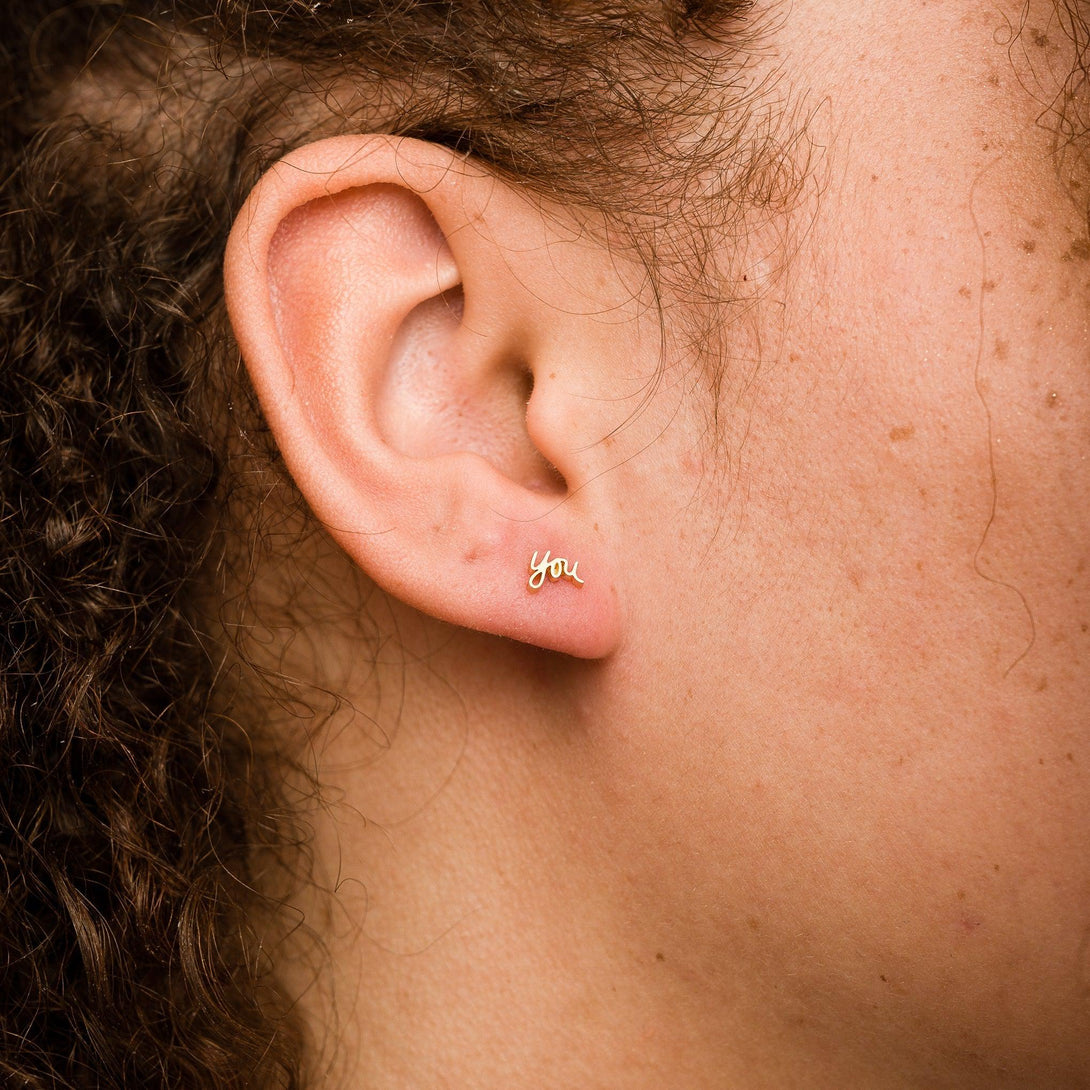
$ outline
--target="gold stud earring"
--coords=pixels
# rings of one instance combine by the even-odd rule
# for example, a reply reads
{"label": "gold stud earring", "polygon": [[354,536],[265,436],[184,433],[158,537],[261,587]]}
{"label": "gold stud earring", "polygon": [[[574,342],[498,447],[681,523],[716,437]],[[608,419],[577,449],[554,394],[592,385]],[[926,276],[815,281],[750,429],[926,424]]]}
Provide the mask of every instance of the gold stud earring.
{"label": "gold stud earring", "polygon": [[582,586],[585,582],[577,575],[578,561],[570,563],[567,559],[560,557],[551,557],[551,553],[547,550],[539,563],[537,550],[530,561],[530,575],[528,583],[530,591],[535,592],[542,587],[547,575],[553,582],[566,577],[576,586]]}

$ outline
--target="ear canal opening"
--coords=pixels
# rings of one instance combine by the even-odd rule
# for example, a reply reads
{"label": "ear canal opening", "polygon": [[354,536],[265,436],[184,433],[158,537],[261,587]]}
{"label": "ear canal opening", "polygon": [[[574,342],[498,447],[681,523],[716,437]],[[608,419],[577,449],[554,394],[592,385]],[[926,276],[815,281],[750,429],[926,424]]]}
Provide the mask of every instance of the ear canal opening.
{"label": "ear canal opening", "polygon": [[[541,473],[539,481],[532,486],[544,493],[562,495],[568,491],[567,482],[558,468],[535,449],[540,463]],[[532,368],[524,363],[519,372],[524,410],[523,418],[525,424],[525,416],[532,398],[535,385],[535,378]]]}
{"label": "ear canal opening", "polygon": [[461,324],[464,316],[464,310],[465,304],[463,287],[460,283],[454,287],[442,292],[434,300],[419,304],[424,307],[431,301],[433,305],[441,303],[448,315],[451,322],[455,324]]}

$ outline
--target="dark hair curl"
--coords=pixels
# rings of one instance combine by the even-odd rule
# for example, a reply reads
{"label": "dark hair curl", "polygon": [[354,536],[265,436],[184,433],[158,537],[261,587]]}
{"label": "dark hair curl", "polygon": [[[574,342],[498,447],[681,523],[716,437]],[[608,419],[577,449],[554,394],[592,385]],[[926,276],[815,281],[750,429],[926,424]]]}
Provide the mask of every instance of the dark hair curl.
{"label": "dark hair curl", "polygon": [[[278,155],[313,135],[363,127],[441,141],[552,197],[604,211],[620,221],[654,223],[683,199],[686,186],[740,130],[742,116],[704,110],[702,93],[741,70],[717,70],[701,44],[709,26],[741,28],[745,0],[611,0],[603,5],[561,0],[337,0],[333,2],[9,0],[0,47],[0,597],[0,966],[0,1079],[14,1087],[294,1087],[302,1081],[301,1042],[253,923],[270,905],[254,862],[261,851],[288,851],[295,835],[281,805],[274,759],[264,752],[259,723],[240,723],[213,696],[219,663],[194,618],[192,589],[217,533],[224,489],[223,391],[234,353],[223,333],[219,263],[229,226],[250,184]],[[757,176],[740,154],[737,169],[702,178],[701,191],[735,196]]]}

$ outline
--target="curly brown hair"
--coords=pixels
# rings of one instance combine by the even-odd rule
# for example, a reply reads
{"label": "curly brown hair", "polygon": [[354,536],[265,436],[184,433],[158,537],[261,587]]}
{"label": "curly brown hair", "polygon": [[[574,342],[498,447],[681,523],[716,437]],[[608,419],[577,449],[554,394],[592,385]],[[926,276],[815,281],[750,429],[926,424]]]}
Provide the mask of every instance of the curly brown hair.
{"label": "curly brown hair", "polygon": [[[743,55],[747,0],[518,0],[273,0],[81,0],[10,0],[0,43],[0,201],[0,603],[0,858],[1,1070],[5,1085],[42,1088],[298,1086],[304,1069],[301,1040],[253,921],[277,908],[256,859],[290,852],[297,835],[281,799],[276,757],[258,722],[240,722],[216,687],[222,665],[195,616],[192,590],[223,528],[227,418],[242,415],[236,353],[223,329],[219,265],[232,218],[251,184],[281,153],[315,135],[365,128],[440,141],[553,198],[592,208],[651,234],[669,209],[705,207],[686,198],[697,185],[705,201],[735,199],[758,184],[775,189],[769,156],[739,151],[723,170],[722,148],[738,146],[747,113],[742,64],[713,60],[704,35],[728,28]],[[770,129],[749,125],[759,143]]]}

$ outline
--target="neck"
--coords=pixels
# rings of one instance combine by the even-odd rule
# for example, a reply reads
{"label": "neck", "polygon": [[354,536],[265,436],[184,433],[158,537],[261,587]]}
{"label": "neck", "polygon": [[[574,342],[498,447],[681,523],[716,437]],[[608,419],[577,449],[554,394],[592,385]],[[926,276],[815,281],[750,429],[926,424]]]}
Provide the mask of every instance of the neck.
{"label": "neck", "polygon": [[[813,1010],[778,987],[784,975],[753,916],[738,915],[736,933],[722,926],[725,906],[690,902],[681,911],[656,891],[656,871],[678,857],[664,823],[631,820],[631,793],[646,794],[626,769],[621,750],[641,744],[593,721],[594,693],[618,666],[578,664],[516,645],[447,631],[383,666],[369,703],[356,693],[355,706],[368,710],[316,740],[323,801],[313,811],[315,879],[296,902],[322,952],[289,966],[289,988],[303,995],[303,1014],[314,1035],[315,1085],[342,1088],[561,1086],[742,1090],[800,1084],[813,1088],[913,1086],[882,1061],[869,1070],[840,1015]],[[879,1062],[892,1055],[888,1040],[872,1048]]]}
{"label": "neck", "polygon": [[[315,833],[316,881],[300,895],[299,906],[325,953],[293,965],[289,988],[304,992],[305,1019],[326,1038],[314,1042],[323,1086],[387,1087],[536,1085],[547,1071],[551,1085],[668,1086],[685,1072],[684,1086],[715,1086],[699,1070],[710,1030],[670,954],[656,946],[631,908],[631,877],[610,856],[612,789],[596,764],[597,731],[580,715],[580,698],[601,668],[447,630],[442,638],[385,667],[369,702],[354,694],[363,714],[318,739],[322,801],[310,817]],[[320,985],[306,987],[316,971]]]}

